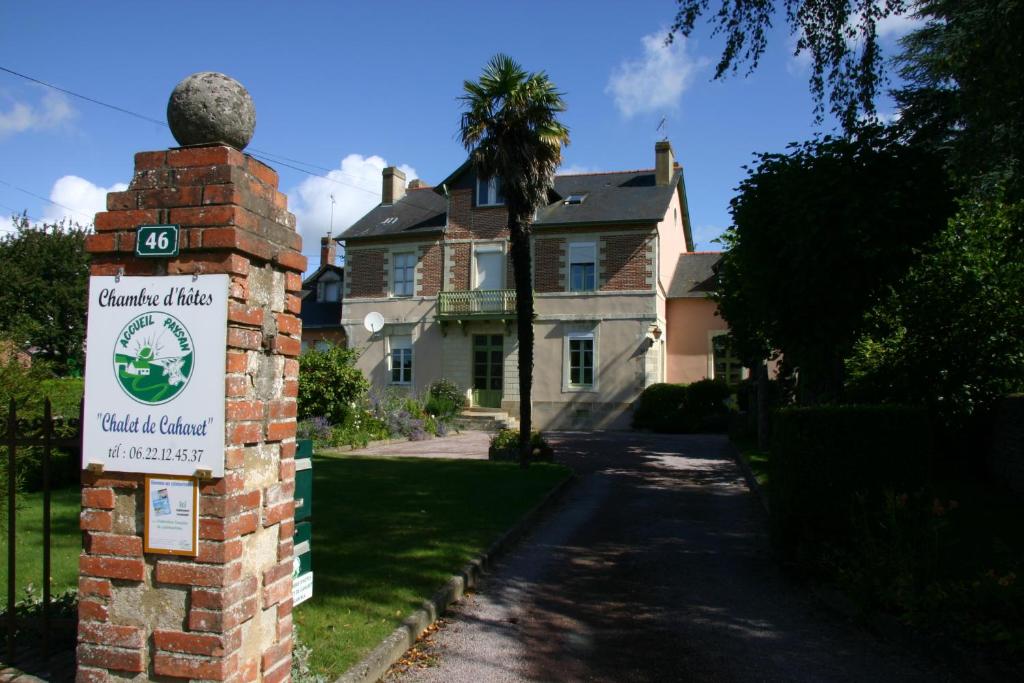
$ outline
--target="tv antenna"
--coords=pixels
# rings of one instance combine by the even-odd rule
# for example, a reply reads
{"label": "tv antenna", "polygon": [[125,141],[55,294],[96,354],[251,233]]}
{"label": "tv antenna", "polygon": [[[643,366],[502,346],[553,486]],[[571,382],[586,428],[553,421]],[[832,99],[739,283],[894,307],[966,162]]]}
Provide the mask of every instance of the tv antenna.
{"label": "tv antenna", "polygon": [[333,222],[335,202],[335,197],[333,193],[329,195],[331,203],[330,226],[328,234],[330,238],[333,234]]}
{"label": "tv antenna", "polygon": [[[666,128],[667,118],[666,116],[662,116],[661,120],[656,129],[656,133],[662,131]],[[662,139],[667,139],[667,134],[666,137]]]}

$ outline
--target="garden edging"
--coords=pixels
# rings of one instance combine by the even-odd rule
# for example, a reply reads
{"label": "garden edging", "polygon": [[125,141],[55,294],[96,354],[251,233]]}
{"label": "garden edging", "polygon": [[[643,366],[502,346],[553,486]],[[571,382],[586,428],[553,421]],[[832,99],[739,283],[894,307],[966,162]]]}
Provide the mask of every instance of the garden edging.
{"label": "garden edging", "polygon": [[535,524],[539,517],[557,502],[577,479],[576,474],[570,474],[484,552],[469,562],[416,610],[375,648],[361,660],[348,669],[335,683],[373,683],[379,680],[387,671],[416,641],[419,635],[454,603],[460,600],[467,590],[475,587],[483,573]]}

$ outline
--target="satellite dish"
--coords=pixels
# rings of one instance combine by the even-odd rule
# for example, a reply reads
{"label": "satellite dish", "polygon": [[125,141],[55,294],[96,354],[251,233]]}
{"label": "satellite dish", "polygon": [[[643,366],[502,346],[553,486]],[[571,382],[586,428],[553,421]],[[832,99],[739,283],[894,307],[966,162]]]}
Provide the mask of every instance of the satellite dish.
{"label": "satellite dish", "polygon": [[379,332],[384,327],[384,317],[378,312],[374,311],[369,313],[364,317],[363,324],[366,329],[372,334]]}

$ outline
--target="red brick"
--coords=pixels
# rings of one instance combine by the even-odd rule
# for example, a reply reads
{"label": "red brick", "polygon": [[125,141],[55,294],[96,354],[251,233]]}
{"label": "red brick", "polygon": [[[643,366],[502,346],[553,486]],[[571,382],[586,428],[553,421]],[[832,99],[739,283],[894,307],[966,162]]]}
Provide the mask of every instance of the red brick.
{"label": "red brick", "polygon": [[271,419],[290,418],[295,418],[297,415],[297,402],[290,400],[276,400],[269,403],[269,416]]}
{"label": "red brick", "polygon": [[132,557],[142,557],[143,553],[142,538],[136,536],[108,534],[87,533],[85,546],[88,553],[96,555],[110,555]]}
{"label": "red brick", "polygon": [[161,168],[166,165],[166,159],[167,153],[165,149],[160,151],[141,152],[135,153],[134,163],[135,171]]}
{"label": "red brick", "polygon": [[271,188],[276,188],[278,185],[278,173],[265,164],[251,157],[247,157],[249,173],[263,183]]}
{"label": "red brick", "polygon": [[293,538],[295,530],[295,524],[294,517],[282,520],[279,532],[279,538],[282,540],[289,540]]}
{"label": "red brick", "polygon": [[253,658],[241,664],[239,671],[232,680],[231,678],[231,683],[260,683],[259,658]]}
{"label": "red brick", "polygon": [[294,501],[287,501],[265,507],[263,517],[263,526],[267,527],[280,522],[285,519],[292,519],[294,516]]}
{"label": "red brick", "polygon": [[132,559],[109,557],[94,557],[82,554],[79,559],[80,573],[91,576],[138,581],[143,580],[145,572],[145,565],[142,559]]}
{"label": "red brick", "polygon": [[298,315],[301,311],[301,298],[292,294],[286,294],[285,308],[290,313]]}
{"label": "red brick", "polygon": [[[292,538],[290,535],[287,540],[278,542],[278,553],[277,558],[279,561],[287,559],[291,561],[294,555],[294,543]],[[291,534],[295,534],[293,530]]]}
{"label": "red brick", "polygon": [[101,212],[96,214],[94,222],[94,229],[98,232],[117,230],[133,230],[141,225],[158,224],[159,216],[157,210],[127,210],[125,211]]}
{"label": "red brick", "polygon": [[139,207],[143,209],[164,209],[180,207],[190,207],[200,204],[202,197],[202,188],[197,186],[180,186],[172,187],[138,190],[138,199]]}
{"label": "red brick", "polygon": [[225,405],[225,419],[229,421],[263,420],[265,411],[265,404],[261,401],[228,401]]}
{"label": "red brick", "polygon": [[153,659],[153,667],[156,674],[181,678],[224,681],[237,666],[237,655],[233,654],[225,658],[209,658],[169,653],[160,651],[156,653]]}
{"label": "red brick", "polygon": [[263,339],[262,331],[256,330],[233,327],[229,327],[227,333],[227,345],[230,347],[251,350],[257,350],[261,348]]}
{"label": "red brick", "polygon": [[217,518],[201,517],[199,524],[199,539],[219,541],[231,539],[254,532],[258,528],[259,516],[256,511],[248,511],[229,518]]}
{"label": "red brick", "polygon": [[296,398],[298,394],[298,384],[297,380],[285,380],[282,384],[281,396]]}
{"label": "red brick", "polygon": [[262,655],[261,660],[261,669],[266,672],[274,668],[280,663],[290,657],[292,644],[290,639],[284,639],[267,648]]}
{"label": "red brick", "polygon": [[80,514],[80,527],[82,530],[95,531],[111,531],[113,527],[113,512],[104,510],[83,509]]}
{"label": "red brick", "polygon": [[76,669],[76,683],[107,683],[109,677],[108,670],[78,666]]}
{"label": "red brick", "polygon": [[280,441],[287,438],[295,437],[296,433],[296,423],[294,419],[282,422],[272,422],[268,424],[267,431],[267,441]]}
{"label": "red brick", "polygon": [[293,568],[293,563],[289,561],[285,562],[279,562],[263,572],[263,585],[267,586],[281,579],[291,575]]}
{"label": "red brick", "polygon": [[112,582],[108,579],[99,579],[87,577],[79,577],[79,596],[88,596],[108,598],[112,597]]}
{"label": "red brick", "polygon": [[248,365],[248,360],[246,352],[232,351],[228,351],[226,361],[226,372],[231,373],[241,373],[245,371]]}
{"label": "red brick", "polygon": [[263,438],[263,432],[262,423],[258,422],[239,422],[228,427],[228,434],[227,443],[237,445],[259,443]]}
{"label": "red brick", "polygon": [[[282,639],[286,638],[291,639],[294,631],[292,612],[293,607],[290,600],[285,602],[279,603],[278,608],[277,638]],[[282,613],[282,609],[286,610]]]}
{"label": "red brick", "polygon": [[156,566],[155,581],[170,584],[203,586],[218,587],[227,585],[236,581],[240,578],[242,568],[240,563],[233,563],[225,565],[206,565],[189,562],[179,562],[164,560],[158,560]]}
{"label": "red brick", "polygon": [[295,359],[286,359],[284,365],[284,376],[288,379],[295,379],[298,377],[299,367],[299,361]]}
{"label": "red brick", "polygon": [[241,642],[241,633],[237,629],[230,634],[193,633],[157,629],[153,631],[154,646],[159,650],[188,654],[210,656],[222,656],[237,649]]}
{"label": "red brick", "polygon": [[301,320],[297,317],[289,314],[279,313],[276,317],[279,333],[300,336],[302,327]]}
{"label": "red brick", "polygon": [[285,442],[280,445],[280,456],[282,460],[294,458],[297,450],[297,444],[293,441],[291,442]]}
{"label": "red brick", "polygon": [[241,558],[244,550],[244,546],[241,539],[234,539],[223,542],[211,541],[200,541],[196,561],[204,563],[224,564]]}
{"label": "red brick", "polygon": [[228,376],[225,380],[225,395],[229,398],[239,398],[246,397],[252,387],[251,380],[246,376]]}
{"label": "red brick", "polygon": [[291,680],[291,667],[289,662],[281,662],[271,670],[264,672],[262,679],[262,683],[285,683]]}
{"label": "red brick", "polygon": [[193,608],[202,609],[228,609],[241,601],[254,595],[258,588],[258,579],[254,576],[246,576],[228,587],[220,589],[194,587],[191,592],[191,604]]}
{"label": "red brick", "polygon": [[139,487],[142,480],[143,475],[139,474],[122,474],[118,475],[107,473],[95,474],[87,471],[83,473],[82,480],[83,486],[98,488],[115,488],[135,489]]}
{"label": "red brick", "polygon": [[113,276],[119,273],[126,275],[144,275],[148,276],[158,274],[157,262],[153,260],[132,259],[125,261],[119,257],[101,256],[94,256],[90,264],[90,274],[98,276]]}
{"label": "red brick", "polygon": [[214,611],[194,608],[190,610],[188,630],[221,633],[230,630],[251,618],[258,612],[258,598],[255,594],[223,610]]}
{"label": "red brick", "polygon": [[115,505],[115,495],[112,488],[90,488],[82,488],[82,507],[110,510],[114,509]]}
{"label": "red brick", "polygon": [[246,157],[239,151],[226,145],[204,146],[173,149],[167,152],[167,164],[172,167],[192,167],[209,166],[225,164],[235,166],[244,166]]}
{"label": "red brick", "polygon": [[130,190],[121,192],[111,192],[107,194],[106,203],[106,211],[113,211],[132,210],[138,208],[138,192]]}
{"label": "red brick", "polygon": [[236,225],[236,215],[240,212],[240,208],[232,205],[216,205],[214,206],[197,206],[174,208],[170,214],[170,222],[185,226],[195,226],[199,227]]}
{"label": "red brick", "polygon": [[77,650],[77,665],[91,666],[130,672],[141,672],[145,670],[145,651],[141,649],[129,649],[117,648],[100,645],[80,644]]}
{"label": "red brick", "polygon": [[284,481],[267,487],[265,491],[264,497],[266,505],[272,505],[283,502],[294,502],[295,485],[294,481]]}
{"label": "red brick", "polygon": [[245,196],[241,189],[234,185],[211,185],[204,188],[202,204],[206,205],[229,204],[235,204],[240,205],[244,203]]}
{"label": "red brick", "polygon": [[273,259],[274,263],[285,269],[289,269],[301,273],[307,269],[308,259],[299,252],[291,250],[282,250]]}
{"label": "red brick", "polygon": [[203,495],[229,495],[243,491],[245,486],[245,481],[244,477],[241,473],[232,471],[233,472],[226,472],[224,477],[210,482],[205,482],[200,484],[200,493]]}
{"label": "red brick", "polygon": [[87,253],[109,253],[118,251],[117,240],[117,233],[111,233],[98,233],[87,235],[85,238],[84,248]]}
{"label": "red brick", "polygon": [[234,302],[229,302],[228,311],[228,318],[229,322],[257,326],[262,326],[264,321],[264,312],[262,308],[254,306],[248,306]]}
{"label": "red brick", "polygon": [[240,447],[230,447],[225,449],[225,468],[230,469],[238,468],[244,466],[244,449]]}
{"label": "red brick", "polygon": [[296,468],[294,459],[290,459],[286,460],[282,459],[279,466],[279,479],[283,480],[294,479]]}
{"label": "red brick", "polygon": [[189,253],[168,261],[166,266],[168,274],[221,273],[245,275],[249,273],[250,261],[241,254],[208,252],[210,253]]}
{"label": "red brick", "polygon": [[288,272],[286,275],[286,290],[290,292],[299,292],[302,288],[302,278],[301,274],[293,272]]}
{"label": "red brick", "polygon": [[172,169],[171,183],[176,186],[187,185],[202,185],[231,184],[244,181],[245,175],[244,169],[226,164],[220,164],[211,166],[188,167]]}
{"label": "red brick", "polygon": [[132,626],[117,625],[98,622],[83,622],[78,629],[78,636],[80,641],[108,646],[128,648],[143,648],[145,643],[145,632],[143,628]]}
{"label": "red brick", "polygon": [[104,604],[95,600],[86,600],[80,599],[78,605],[79,624],[88,621],[96,621],[105,622],[109,620],[108,607]]}

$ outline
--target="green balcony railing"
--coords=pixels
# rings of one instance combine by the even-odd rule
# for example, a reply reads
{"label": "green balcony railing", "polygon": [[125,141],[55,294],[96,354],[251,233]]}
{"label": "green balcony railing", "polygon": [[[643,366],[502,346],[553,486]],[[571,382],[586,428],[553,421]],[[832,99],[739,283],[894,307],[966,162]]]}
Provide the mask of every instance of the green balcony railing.
{"label": "green balcony railing", "polygon": [[515,317],[516,305],[516,291],[509,289],[501,290],[485,290],[443,291],[439,293],[438,304],[438,318],[442,320],[493,319],[506,319]]}

